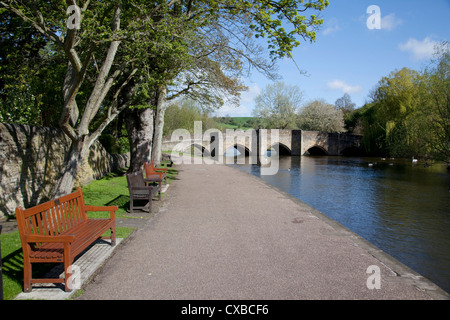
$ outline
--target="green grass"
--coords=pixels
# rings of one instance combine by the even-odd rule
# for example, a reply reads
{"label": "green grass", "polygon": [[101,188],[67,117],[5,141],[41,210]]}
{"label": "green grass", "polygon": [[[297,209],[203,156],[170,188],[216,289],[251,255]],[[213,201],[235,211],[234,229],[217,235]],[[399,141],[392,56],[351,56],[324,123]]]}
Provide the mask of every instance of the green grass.
{"label": "green grass", "polygon": [[245,130],[252,129],[252,127],[247,125],[246,124],[247,121],[253,119],[253,117],[232,117],[233,121],[233,124],[229,124],[221,123],[219,121],[220,126],[221,126],[226,129],[240,129]]}
{"label": "green grass", "polygon": [[3,282],[3,289],[4,299],[7,300],[13,299],[16,295],[22,291],[23,279],[23,257],[20,239],[18,231],[1,235],[1,245]]}
{"label": "green grass", "polygon": [[[111,205],[117,205],[119,208],[116,214],[116,218],[131,218],[124,215],[129,208],[129,196],[125,173],[124,171],[109,174],[103,178],[92,182],[82,188],[86,205],[96,205],[100,206]],[[3,283],[4,299],[8,300],[12,299],[23,290],[23,256],[20,239],[19,232],[14,232],[1,234],[1,250],[3,270]],[[50,270],[56,264],[33,264],[33,277],[41,276]],[[134,229],[123,227],[116,227],[116,236],[119,238],[125,238],[129,236]],[[105,218],[109,217],[109,213],[88,212],[88,218]],[[168,173],[168,184],[176,178],[177,172],[175,168],[169,168]]]}

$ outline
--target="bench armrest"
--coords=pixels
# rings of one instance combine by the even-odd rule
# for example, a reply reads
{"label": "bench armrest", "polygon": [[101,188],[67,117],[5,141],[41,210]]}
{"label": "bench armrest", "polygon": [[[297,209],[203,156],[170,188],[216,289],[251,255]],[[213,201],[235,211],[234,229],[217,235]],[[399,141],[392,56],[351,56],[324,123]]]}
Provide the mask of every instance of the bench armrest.
{"label": "bench armrest", "polygon": [[35,235],[25,235],[25,241],[28,243],[36,243],[40,242],[45,243],[69,243],[74,242],[76,236],[72,235],[59,235],[55,236]]}
{"label": "bench armrest", "polygon": [[155,171],[165,171],[163,172],[167,173],[168,169],[169,168],[155,168]]}
{"label": "bench armrest", "polygon": [[88,211],[105,211],[103,212],[109,211],[111,215],[111,219],[114,219],[115,217],[115,213],[118,209],[118,206],[99,206],[85,205],[85,210]]}

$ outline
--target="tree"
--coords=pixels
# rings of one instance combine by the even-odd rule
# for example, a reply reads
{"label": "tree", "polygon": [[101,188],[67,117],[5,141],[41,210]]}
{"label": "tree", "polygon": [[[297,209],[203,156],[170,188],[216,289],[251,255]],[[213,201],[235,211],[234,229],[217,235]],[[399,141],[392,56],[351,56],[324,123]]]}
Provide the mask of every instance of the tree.
{"label": "tree", "polygon": [[[59,2],[34,2],[1,1],[1,7],[20,17],[24,22],[33,26],[35,30],[54,44],[54,49],[66,56],[67,69],[62,87],[63,93],[63,102],[60,126],[64,132],[71,140],[71,145],[69,151],[66,155],[60,179],[55,183],[53,193],[55,197],[71,192],[76,177],[83,161],[88,153],[90,147],[99,136],[103,130],[127,105],[117,106],[117,100],[111,99],[112,103],[109,107],[108,115],[105,119],[97,128],[91,129],[90,126],[118,77],[123,74],[125,68],[118,68],[112,71],[114,61],[123,36],[120,26],[122,14],[122,7],[120,3],[86,2],[79,12],[77,19],[83,21],[83,27],[82,31],[75,27],[68,27],[66,13],[69,5],[75,5],[75,1]],[[81,87],[87,77],[93,85],[91,92],[83,99],[78,99]],[[119,94],[123,87],[129,79],[125,80],[116,90],[115,97]],[[83,100],[83,106],[78,107],[79,100]]]}
{"label": "tree", "polygon": [[421,107],[421,135],[428,148],[430,157],[436,160],[445,161],[450,166],[450,73],[450,46],[448,42],[444,42],[435,47],[435,56],[425,70],[420,87],[419,103]]}
{"label": "tree", "polygon": [[57,126],[58,122],[59,107],[62,100],[61,91],[62,85],[55,80],[64,75],[64,65],[60,55],[56,54],[52,49],[47,38],[39,37],[39,33],[31,26],[24,24],[20,18],[10,12],[0,9],[0,122],[46,126]]}
{"label": "tree", "polygon": [[214,118],[209,117],[209,114],[203,110],[199,103],[193,100],[187,99],[180,99],[173,102],[168,106],[166,111],[165,116],[164,136],[170,135],[174,130],[179,129],[187,129],[189,132],[194,133],[194,121],[202,121],[202,126],[203,130],[209,130],[207,129],[217,128],[218,124]]}
{"label": "tree", "polygon": [[344,124],[343,113],[341,109],[337,110],[333,105],[327,103],[323,100],[316,100],[311,102],[302,108],[299,118],[299,125],[302,130],[318,131],[325,132],[336,132],[340,133],[345,131]]}
{"label": "tree", "polygon": [[371,94],[372,102],[368,104],[353,114],[353,122],[358,121],[362,123],[364,135],[364,142],[366,149],[372,153],[400,157],[409,157],[413,156],[449,162],[450,156],[449,148],[450,142],[450,91],[449,45],[445,42],[436,47],[436,56],[425,69],[420,72],[405,68],[392,72],[387,76],[382,78],[375,89]]}
{"label": "tree", "polygon": [[261,94],[256,97],[255,102],[255,107],[253,111],[253,116],[262,119],[266,128],[290,129],[294,129],[303,98],[303,94],[297,86],[285,85],[284,82],[277,82],[272,84],[268,84]]}
{"label": "tree", "polygon": [[336,109],[340,109],[344,111],[345,112],[351,112],[354,110],[355,106],[355,105],[352,101],[350,95],[347,93],[345,93],[342,97],[337,99],[335,103]]}
{"label": "tree", "polygon": [[[130,107],[155,109],[159,135],[164,116],[167,89],[181,71],[186,70],[193,58],[189,43],[208,25],[224,21],[222,17],[236,21],[251,21],[247,28],[257,37],[267,37],[271,57],[290,56],[293,48],[299,45],[298,36],[311,41],[315,40],[315,28],[324,22],[312,13],[309,17],[301,15],[304,11],[323,11],[328,5],[328,0],[316,0],[305,3],[289,0],[278,3],[263,1],[248,2],[244,0],[228,1],[159,0],[150,4],[142,0],[84,1],[78,8],[75,1],[24,1],[6,0],[0,2],[0,9],[4,9],[22,19],[24,23],[32,26],[39,34],[50,42],[53,50],[65,57],[66,71],[62,83],[62,100],[60,126],[72,143],[66,156],[61,175],[54,188],[53,197],[70,192],[82,163],[88,154],[89,148],[111,122],[123,111]],[[289,32],[283,28],[283,21],[290,24]],[[150,146],[152,141],[147,141],[145,145]],[[93,121],[100,117],[103,121]]]}
{"label": "tree", "polygon": [[[60,127],[71,140],[71,145],[64,164],[60,179],[55,183],[54,196],[65,194],[71,191],[80,167],[88,152],[90,147],[103,131],[117,116],[121,112],[139,99],[131,99],[135,94],[140,95],[144,90],[141,84],[150,85],[158,84],[166,74],[157,74],[158,68],[148,69],[146,62],[158,59],[155,52],[162,56],[176,56],[186,50],[184,45],[168,37],[171,26],[182,27],[178,24],[173,24],[170,20],[173,16],[167,13],[172,10],[162,3],[150,5],[145,1],[130,1],[97,2],[85,1],[81,8],[76,7],[74,1],[60,2],[0,1],[0,7],[19,17],[52,43],[55,51],[65,55],[67,67],[65,77],[61,79],[63,94],[63,101]],[[81,28],[70,26],[66,14],[67,9],[81,24]],[[83,86],[87,83],[90,84],[85,92]],[[99,117],[103,121],[93,121]]]}
{"label": "tree", "polygon": [[345,93],[342,97],[337,99],[335,103],[336,109],[338,109],[342,110],[344,117],[345,127],[346,125],[347,130],[350,129],[351,115],[355,108],[355,103],[353,103],[349,94]]}
{"label": "tree", "polygon": [[420,142],[421,137],[417,129],[418,121],[416,114],[420,107],[418,104],[419,93],[417,87],[421,77],[419,72],[406,68],[390,73],[387,77],[383,77],[379,82],[378,87],[375,93],[375,117],[377,125],[383,129],[384,142],[385,146],[382,148],[387,151],[389,155],[397,157],[409,157],[426,152],[420,148],[424,145]]}
{"label": "tree", "polygon": [[[178,10],[180,21],[200,16],[204,21],[196,31],[196,39],[190,43],[191,64],[180,73],[183,86],[177,86],[178,92],[169,98],[164,98],[161,94],[167,91],[168,83],[174,79],[167,78],[168,82],[157,87],[159,99],[159,104],[156,109],[156,119],[152,155],[153,161],[158,164],[161,157],[161,142],[162,138],[164,113],[166,108],[166,101],[177,97],[181,94],[189,94],[192,99],[204,99],[209,103],[214,100],[220,103],[224,95],[237,97],[243,88],[239,75],[245,64],[248,69],[255,68],[273,78],[274,59],[287,56],[291,57],[291,50],[300,44],[297,38],[301,36],[305,40],[315,41],[315,29],[324,22],[313,14],[308,18],[299,13],[309,10],[322,11],[328,4],[328,0],[317,0],[304,4],[292,0],[288,0],[281,3],[261,1],[224,1],[198,1],[202,5],[192,6],[192,2],[179,2]],[[266,37],[272,61],[263,57],[261,48],[251,41],[253,37]],[[284,21],[290,25],[291,31],[287,32],[283,26]],[[166,63],[169,69],[178,64]]]}

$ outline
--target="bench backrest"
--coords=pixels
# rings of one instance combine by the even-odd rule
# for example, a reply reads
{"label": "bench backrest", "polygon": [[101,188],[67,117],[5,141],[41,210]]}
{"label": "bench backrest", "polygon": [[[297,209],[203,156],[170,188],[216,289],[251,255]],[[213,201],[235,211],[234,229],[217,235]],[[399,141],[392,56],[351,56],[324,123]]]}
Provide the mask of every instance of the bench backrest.
{"label": "bench backrest", "polygon": [[132,173],[126,174],[128,186],[130,192],[132,191],[133,187],[144,187],[145,185],[143,174],[140,172],[136,172]]}
{"label": "bench backrest", "polygon": [[152,163],[150,163],[146,162],[145,164],[144,162],[144,170],[147,178],[152,175],[156,174],[156,172]]}
{"label": "bench backrest", "polygon": [[20,234],[22,236],[27,234],[40,235],[58,235],[87,219],[86,213],[84,209],[85,205],[81,188],[78,188],[76,192],[70,194],[54,200],[49,201],[28,209],[24,209],[20,207],[16,209],[16,217]]}

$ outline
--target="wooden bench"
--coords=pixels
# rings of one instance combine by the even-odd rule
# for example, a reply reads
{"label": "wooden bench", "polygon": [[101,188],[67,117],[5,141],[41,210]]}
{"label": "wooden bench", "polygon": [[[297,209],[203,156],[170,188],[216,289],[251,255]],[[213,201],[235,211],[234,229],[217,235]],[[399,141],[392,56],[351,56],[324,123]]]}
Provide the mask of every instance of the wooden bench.
{"label": "wooden bench", "polygon": [[[16,209],[16,217],[22,245],[24,262],[24,292],[31,292],[33,283],[64,283],[66,292],[72,290],[71,267],[75,258],[96,240],[100,238],[106,238],[111,239],[111,245],[115,246],[115,212],[119,210],[117,206],[93,206],[85,205],[81,187],[75,192],[51,201],[46,202],[28,209],[24,209],[20,207]],[[65,275],[63,279],[32,279],[32,263],[64,263],[64,269]],[[110,219],[88,219],[86,212],[97,211],[110,212]],[[107,230],[111,230],[111,237],[101,237]]]}
{"label": "wooden bench", "polygon": [[168,168],[156,167],[155,168],[154,164],[152,160],[148,163],[144,163],[144,169],[146,174],[146,178],[149,179],[149,176],[158,175],[160,178],[165,180],[165,183],[167,183],[167,174]]}
{"label": "wooden bench", "polygon": [[155,168],[152,161],[149,163],[144,163],[144,170],[146,178],[145,180],[147,184],[150,182],[155,182],[159,184],[159,199],[161,199],[162,185],[162,183],[163,179],[167,185],[167,172],[168,168]]}
{"label": "wooden bench", "polygon": [[[130,213],[134,213],[134,209],[146,209],[148,203],[148,209],[150,213],[152,209],[152,200],[158,191],[156,187],[146,185],[147,180],[144,180],[142,172],[135,172],[133,173],[126,174],[127,182],[129,191],[130,201]],[[143,206],[135,206],[134,203],[135,200],[143,200],[147,201],[147,204]]]}

